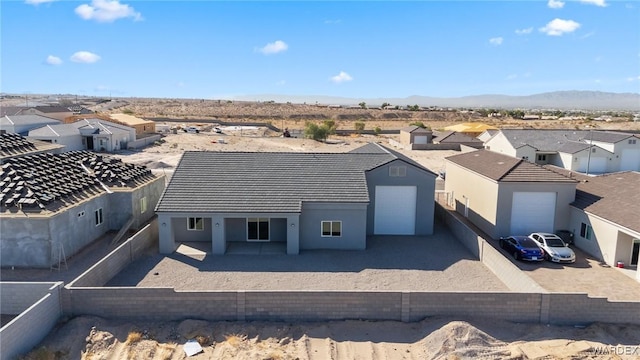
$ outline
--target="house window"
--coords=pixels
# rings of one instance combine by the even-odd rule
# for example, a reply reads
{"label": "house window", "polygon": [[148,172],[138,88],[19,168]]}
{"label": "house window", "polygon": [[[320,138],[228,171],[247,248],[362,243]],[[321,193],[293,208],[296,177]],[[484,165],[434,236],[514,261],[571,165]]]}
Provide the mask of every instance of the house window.
{"label": "house window", "polygon": [[269,241],[269,218],[247,218],[247,239],[251,241]]}
{"label": "house window", "polygon": [[546,161],[546,155],[538,155],[537,157],[538,161]]}
{"label": "house window", "polygon": [[596,152],[596,148],[592,148],[591,152],[594,153]]}
{"label": "house window", "polygon": [[636,141],[638,140],[634,139],[629,139],[628,144],[636,144]]}
{"label": "house window", "polygon": [[522,159],[526,161],[530,160],[529,159],[529,157],[527,156],[523,156]]}
{"label": "house window", "polygon": [[142,197],[140,200],[140,208],[141,213],[145,213],[147,210],[147,201],[146,197]]}
{"label": "house window", "polygon": [[402,177],[406,176],[406,166],[390,166],[389,169],[389,176],[392,177]]}
{"label": "house window", "polygon": [[203,218],[199,217],[189,217],[188,220],[187,226],[187,230],[196,231],[200,231],[204,230],[204,222]]}
{"label": "house window", "polygon": [[95,211],[95,223],[97,227],[103,223],[103,210],[104,209],[100,208],[96,210]]}
{"label": "house window", "polygon": [[322,221],[321,224],[321,231],[322,237],[341,237],[342,221]]}
{"label": "house window", "polygon": [[587,224],[583,223],[581,223],[581,225],[580,236],[585,239],[589,240],[593,240],[593,230],[591,226]]}

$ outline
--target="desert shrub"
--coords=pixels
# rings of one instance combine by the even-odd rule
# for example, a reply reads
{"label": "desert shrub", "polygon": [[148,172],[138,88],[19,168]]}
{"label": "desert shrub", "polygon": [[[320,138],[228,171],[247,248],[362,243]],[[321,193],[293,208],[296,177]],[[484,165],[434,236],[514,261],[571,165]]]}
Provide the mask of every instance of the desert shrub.
{"label": "desert shrub", "polygon": [[317,141],[325,141],[329,135],[334,134],[337,127],[334,120],[324,120],[321,126],[311,122],[306,122],[304,133],[305,137],[310,138]]}
{"label": "desert shrub", "polygon": [[415,126],[426,129],[430,129],[430,127],[425,125],[425,124],[420,121],[416,121],[409,124],[409,125],[414,126]]}
{"label": "desert shrub", "polygon": [[354,127],[357,133],[361,133],[365,128],[365,123],[360,121],[358,121],[354,123]]}
{"label": "desert shrub", "polygon": [[126,340],[126,344],[134,344],[142,340],[143,336],[143,335],[141,332],[137,331],[133,331],[129,333]]}
{"label": "desert shrub", "polygon": [[123,113],[129,115],[133,115],[134,113],[135,112],[130,109],[125,109],[124,108]]}
{"label": "desert shrub", "polygon": [[378,126],[377,126],[373,129],[375,134],[375,135],[379,135],[382,131],[382,129]]}

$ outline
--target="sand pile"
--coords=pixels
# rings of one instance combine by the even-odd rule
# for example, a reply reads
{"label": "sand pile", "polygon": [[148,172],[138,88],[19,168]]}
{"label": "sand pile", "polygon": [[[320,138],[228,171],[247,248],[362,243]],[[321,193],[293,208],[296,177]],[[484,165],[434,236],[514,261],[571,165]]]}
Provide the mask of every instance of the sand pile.
{"label": "sand pile", "polygon": [[[640,354],[640,326],[597,324],[584,328],[549,326],[533,324],[518,324],[481,318],[461,321],[444,318],[431,318],[415,323],[405,323],[386,321],[339,321],[316,323],[246,322],[211,322],[199,320],[187,320],[180,322],[138,322],[110,321],[96,317],[82,316],[73,319],[59,326],[27,358],[49,358],[42,355],[52,354],[71,359],[267,359],[612,359],[637,359]],[[636,354],[597,354],[596,349],[609,349],[611,344],[636,348]],[[201,353],[187,358],[183,345],[190,339],[195,339],[203,349]]]}

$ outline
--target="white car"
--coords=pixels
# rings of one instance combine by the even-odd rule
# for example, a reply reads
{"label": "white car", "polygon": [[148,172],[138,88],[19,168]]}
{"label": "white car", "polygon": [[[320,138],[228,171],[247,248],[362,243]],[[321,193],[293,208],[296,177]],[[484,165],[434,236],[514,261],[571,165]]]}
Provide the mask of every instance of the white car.
{"label": "white car", "polygon": [[562,263],[574,263],[576,259],[575,253],[563,242],[561,238],[554,234],[546,233],[533,233],[528,236],[536,242],[539,247],[543,250],[545,258],[553,262]]}

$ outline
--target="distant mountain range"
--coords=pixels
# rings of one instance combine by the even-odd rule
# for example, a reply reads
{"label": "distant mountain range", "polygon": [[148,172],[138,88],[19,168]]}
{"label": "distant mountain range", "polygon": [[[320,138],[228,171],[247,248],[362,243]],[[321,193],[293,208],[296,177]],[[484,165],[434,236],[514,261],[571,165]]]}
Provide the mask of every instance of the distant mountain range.
{"label": "distant mountain range", "polygon": [[336,105],[356,105],[364,101],[369,107],[378,106],[384,103],[403,106],[412,105],[463,108],[549,109],[570,110],[617,110],[640,111],[640,93],[614,93],[594,91],[557,91],[524,96],[496,95],[498,94],[469,96],[453,98],[443,98],[420,96],[412,96],[404,98],[351,98],[307,95],[303,96],[291,95],[262,94],[256,95],[236,96],[232,99],[247,101],[274,101],[280,103],[290,102],[297,103]]}

